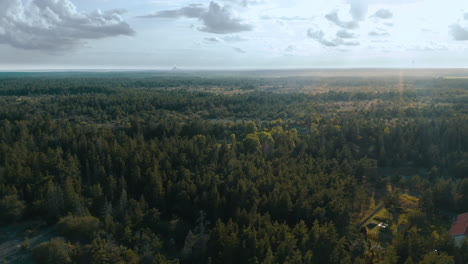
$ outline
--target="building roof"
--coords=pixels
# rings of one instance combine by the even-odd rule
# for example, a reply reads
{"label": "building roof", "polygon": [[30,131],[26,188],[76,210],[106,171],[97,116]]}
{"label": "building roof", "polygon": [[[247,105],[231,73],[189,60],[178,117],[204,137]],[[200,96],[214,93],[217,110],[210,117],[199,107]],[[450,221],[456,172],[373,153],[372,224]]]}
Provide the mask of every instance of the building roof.
{"label": "building roof", "polygon": [[456,220],[452,226],[450,230],[450,234],[451,236],[464,235],[468,235],[468,213],[466,213],[458,215]]}

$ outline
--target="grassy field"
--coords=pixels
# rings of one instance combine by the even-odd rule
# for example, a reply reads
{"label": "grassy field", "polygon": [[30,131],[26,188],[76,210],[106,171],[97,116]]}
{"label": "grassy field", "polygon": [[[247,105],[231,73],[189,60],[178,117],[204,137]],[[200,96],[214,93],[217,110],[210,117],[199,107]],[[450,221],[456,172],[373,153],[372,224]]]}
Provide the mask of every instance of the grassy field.
{"label": "grassy field", "polygon": [[42,242],[50,240],[51,238],[55,236],[54,227],[46,226],[44,223],[36,221],[29,221],[16,224],[4,225],[0,226],[0,260],[6,260],[10,263],[35,263],[32,258],[31,249]]}

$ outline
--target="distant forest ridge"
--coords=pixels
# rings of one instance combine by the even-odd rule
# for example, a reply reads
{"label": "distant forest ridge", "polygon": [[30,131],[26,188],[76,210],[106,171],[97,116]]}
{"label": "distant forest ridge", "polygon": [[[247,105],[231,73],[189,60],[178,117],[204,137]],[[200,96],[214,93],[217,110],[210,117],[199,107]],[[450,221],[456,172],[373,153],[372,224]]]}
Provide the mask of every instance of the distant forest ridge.
{"label": "distant forest ridge", "polygon": [[136,70],[126,69],[118,70],[112,69],[108,70],[104,69],[63,70],[59,69],[41,70],[8,71],[0,72],[0,78],[23,77],[94,77],[104,78],[107,77],[112,78],[117,76],[122,77],[141,78],[170,76],[171,77],[238,77],[411,77],[440,78],[447,77],[451,78],[456,77],[468,77],[468,68],[325,68],[303,69],[240,69],[226,70],[222,69],[216,70],[212,69],[208,70],[184,69],[182,68],[175,70]]}

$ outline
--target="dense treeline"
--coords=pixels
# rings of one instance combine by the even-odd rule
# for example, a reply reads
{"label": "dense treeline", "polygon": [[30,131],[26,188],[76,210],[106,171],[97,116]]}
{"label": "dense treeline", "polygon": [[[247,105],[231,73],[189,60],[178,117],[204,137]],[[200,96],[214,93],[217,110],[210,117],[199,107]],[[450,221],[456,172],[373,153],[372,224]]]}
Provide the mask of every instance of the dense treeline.
{"label": "dense treeline", "polygon": [[[233,94],[190,91],[185,86],[217,85],[257,87],[258,83],[231,79],[210,79],[208,83],[195,78],[155,80],[146,83],[151,89],[143,89],[145,80],[82,79],[12,78],[0,81],[0,170],[0,218],[6,224],[30,219],[42,220],[55,227],[56,237],[31,248],[33,258],[40,263],[380,263],[466,263],[468,243],[456,248],[447,233],[450,221],[445,215],[468,212],[468,127],[466,107],[466,88],[443,87],[412,90],[402,93],[395,91],[345,91],[314,94],[255,92]],[[374,204],[383,204],[393,216],[398,215],[398,197],[404,191],[420,197],[418,209],[410,215],[404,230],[390,235],[377,247],[368,237],[366,228],[358,226],[362,215]],[[385,171],[403,167],[423,168],[424,173],[408,179]],[[354,104],[351,110],[342,111],[342,102]],[[179,89],[152,89],[172,86]],[[438,223],[443,228],[433,229]]]}

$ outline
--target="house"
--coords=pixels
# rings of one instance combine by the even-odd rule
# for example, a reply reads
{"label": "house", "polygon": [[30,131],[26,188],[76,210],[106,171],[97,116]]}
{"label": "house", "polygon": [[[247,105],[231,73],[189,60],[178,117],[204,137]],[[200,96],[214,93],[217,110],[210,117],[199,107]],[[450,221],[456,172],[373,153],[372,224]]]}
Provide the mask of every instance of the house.
{"label": "house", "polygon": [[450,230],[450,234],[455,240],[455,244],[458,246],[462,245],[461,244],[461,240],[466,237],[468,237],[468,213],[466,213],[458,215]]}

